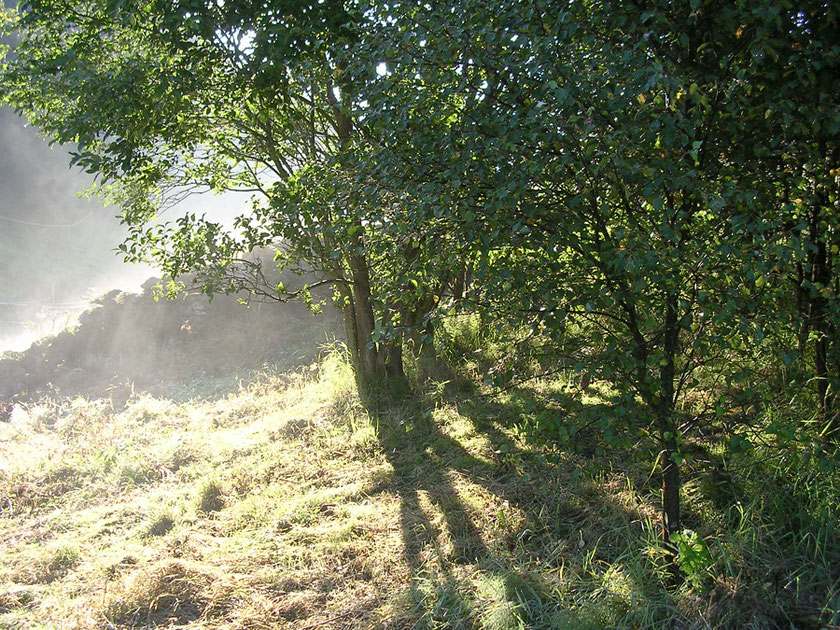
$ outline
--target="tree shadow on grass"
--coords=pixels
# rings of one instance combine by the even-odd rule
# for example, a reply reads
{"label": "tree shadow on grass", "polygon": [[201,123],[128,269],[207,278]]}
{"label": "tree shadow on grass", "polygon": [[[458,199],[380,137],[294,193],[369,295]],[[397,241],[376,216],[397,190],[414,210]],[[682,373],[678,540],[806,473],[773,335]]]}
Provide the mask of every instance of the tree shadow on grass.
{"label": "tree shadow on grass", "polygon": [[[496,498],[498,504],[505,504],[521,511],[531,511],[540,493],[523,491],[527,485],[518,481],[517,474],[498,457],[503,444],[505,455],[520,457],[526,455],[491,422],[476,424],[492,445],[491,458],[472,454],[458,439],[446,434],[430,414],[424,414],[418,409],[401,423],[396,419],[400,414],[376,414],[376,434],[381,448],[394,471],[394,486],[400,500],[400,513],[404,560],[411,574],[407,606],[412,609],[413,619],[407,627],[418,628],[445,627],[481,627],[480,616],[487,613],[476,610],[466,575],[495,574],[504,585],[516,579],[521,588],[504,590],[510,598],[522,599],[522,593],[543,591],[539,584],[527,585],[527,578],[519,575],[509,561],[502,557],[504,542],[487,540],[477,522],[482,520],[486,524],[490,515],[477,513],[484,506],[480,498],[471,505],[459,478],[471,483]],[[500,405],[493,412],[510,415],[513,411]]]}
{"label": "tree shadow on grass", "polygon": [[[605,567],[624,562],[628,548],[638,544],[639,555],[643,552],[641,529],[630,527],[642,518],[636,508],[612,497],[608,485],[593,479],[580,497],[581,487],[568,488],[576,482],[568,467],[587,464],[587,457],[563,454],[553,462],[544,456],[544,450],[523,448],[508,430],[525,414],[539,410],[539,400],[525,396],[498,402],[465,393],[453,400],[460,418],[468,421],[475,435],[486,440],[481,455],[471,452],[430,415],[416,411],[400,424],[397,414],[379,414],[376,426],[377,439],[393,469],[395,489],[399,496],[404,559],[412,578],[407,604],[414,618],[404,627],[483,627],[493,615],[517,615],[533,628],[575,627],[573,612],[559,613],[563,603],[556,585],[545,583],[545,577],[552,569],[551,562],[577,564],[591,550],[590,562],[598,562]],[[494,503],[507,505],[524,517],[520,524],[494,529],[468,498],[459,478],[474,484],[495,497]],[[486,599],[473,594],[476,580],[495,584],[499,605],[488,607]],[[628,577],[634,593],[646,600],[650,584]],[[608,411],[608,405],[595,403],[597,413]],[[547,573],[534,567],[545,561]],[[500,530],[505,536],[493,538]]]}
{"label": "tree shadow on grass", "polygon": [[[456,460],[458,471],[469,470],[481,476],[492,472],[487,465],[468,453],[460,443],[443,433],[433,420],[420,418],[409,432],[389,415],[381,414],[376,423],[377,439],[394,471],[394,485],[400,501],[400,516],[404,561],[411,574],[411,582],[408,605],[415,617],[410,627],[422,629],[441,622],[454,624],[472,619],[465,627],[471,627],[476,621],[458,588],[453,567],[481,562],[490,557],[491,553],[474,521],[474,516],[453,484],[454,468],[449,465]],[[439,584],[422,583],[424,576],[435,574],[443,579]],[[438,592],[428,592],[430,588]]]}

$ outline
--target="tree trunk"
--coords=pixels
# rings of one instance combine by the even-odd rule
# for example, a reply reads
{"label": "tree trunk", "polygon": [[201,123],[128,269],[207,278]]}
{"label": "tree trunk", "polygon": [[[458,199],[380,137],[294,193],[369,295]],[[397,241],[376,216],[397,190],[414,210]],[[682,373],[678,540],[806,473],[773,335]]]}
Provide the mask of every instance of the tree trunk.
{"label": "tree trunk", "polygon": [[[438,357],[434,344],[434,323],[430,316],[437,303],[437,298],[434,294],[416,304],[411,308],[406,308],[403,312],[403,319],[410,332],[409,336],[414,356],[418,365],[418,377],[421,382],[427,380],[432,373],[438,361]],[[445,280],[438,289],[437,295],[442,295],[445,284]]]}
{"label": "tree trunk", "polygon": [[435,367],[439,362],[438,354],[434,344],[434,326],[432,321],[428,321],[421,336],[418,356],[418,360],[421,376],[425,380],[434,376]]}
{"label": "tree trunk", "polygon": [[662,492],[663,501],[662,514],[663,540],[669,551],[673,552],[670,540],[671,535],[679,531],[681,527],[680,504],[679,496],[681,481],[679,467],[674,460],[673,456],[677,451],[676,442],[672,436],[675,428],[671,423],[671,431],[661,431],[661,437],[663,446],[661,461],[663,481]]}
{"label": "tree trunk", "polygon": [[362,349],[359,342],[359,336],[356,321],[355,303],[352,292],[346,284],[339,284],[339,292],[344,301],[342,308],[345,337],[350,357],[351,365],[353,369],[357,388],[360,392],[367,387],[366,380],[362,364]]}
{"label": "tree trunk", "polygon": [[404,371],[403,358],[403,347],[401,339],[394,339],[380,345],[377,356],[379,376],[385,387],[386,393],[393,397],[401,398],[408,394],[410,390]]}
{"label": "tree trunk", "polygon": [[662,490],[662,530],[663,540],[670,559],[669,572],[673,581],[677,584],[681,579],[677,562],[677,551],[671,541],[671,536],[681,530],[680,501],[681,480],[679,467],[675,459],[678,449],[676,435],[678,428],[675,416],[675,359],[679,344],[678,294],[675,292],[667,296],[664,329],[663,351],[664,355],[660,368],[659,381],[659,398],[657,406],[657,412],[662,448],[661,460],[663,485]]}
{"label": "tree trunk", "polygon": [[797,360],[803,362],[810,328],[810,315],[808,307],[807,309],[808,298],[806,294],[804,265],[801,261],[796,264],[797,275],[796,306],[797,312],[800,318],[800,326],[797,335]]}
{"label": "tree trunk", "polygon": [[[671,536],[681,529],[680,502],[680,470],[674,457],[678,452],[676,434],[678,427],[675,414],[675,358],[679,348],[680,318],[678,314],[679,291],[675,288],[666,297],[663,336],[663,356],[659,365],[658,384],[656,388],[650,386],[654,375],[648,343],[641,331],[635,305],[629,298],[622,301],[621,306],[627,316],[628,328],[633,338],[632,353],[635,363],[633,372],[641,397],[656,419],[661,449],[659,459],[662,472],[662,538],[669,562],[668,568],[671,584],[679,585],[681,576],[677,562],[677,550],[671,542]],[[679,278],[673,278],[674,287],[679,286]]]}
{"label": "tree trunk", "polygon": [[[676,441],[673,436],[676,429],[673,422],[664,422],[671,425],[670,431],[663,431],[661,437],[663,447],[660,458],[660,462],[662,469],[662,530],[663,542],[668,562],[667,570],[670,583],[678,586],[682,581],[678,563],[678,550],[671,539],[672,535],[681,530],[680,497],[681,477],[679,467],[674,458],[677,448]],[[665,436],[670,433],[670,437]]]}
{"label": "tree trunk", "polygon": [[814,282],[817,292],[812,302],[812,319],[817,336],[815,343],[815,376],[817,380],[818,400],[820,410],[824,416],[829,412],[830,404],[828,396],[828,336],[829,336],[827,315],[828,305],[827,300],[821,292],[830,285],[830,275],[827,263],[827,249],[825,239],[822,234],[813,234],[812,238],[816,240],[816,252],[814,270]]}
{"label": "tree trunk", "polygon": [[[352,330],[347,330],[348,337],[353,336],[356,355],[354,362],[357,384],[361,396],[368,402],[373,402],[379,392],[392,396],[404,396],[409,389],[404,374],[401,339],[394,339],[377,343],[373,343],[373,335],[376,325],[372,302],[369,272],[367,262],[363,256],[354,254],[350,258],[350,269],[352,280]],[[361,246],[361,239],[357,236],[353,246],[357,248]],[[349,316],[345,314],[345,327],[347,328]]]}
{"label": "tree trunk", "polygon": [[831,270],[827,245],[827,236],[821,228],[819,208],[813,208],[810,228],[812,243],[816,248],[814,255],[813,280],[815,287],[812,291],[811,308],[811,321],[816,337],[814,344],[814,364],[819,410],[825,425],[825,436],[834,443],[840,439],[840,422],[834,408],[834,398],[830,382],[831,376],[829,368],[830,362],[829,352],[832,339],[832,323],[829,319],[830,303],[824,292],[832,286]]}
{"label": "tree trunk", "polygon": [[371,341],[375,327],[375,321],[370,301],[369,292],[355,284],[354,289],[354,313],[356,325],[356,342],[359,347],[360,360],[359,365],[363,380],[370,382],[374,380],[377,374],[378,368],[376,345]]}

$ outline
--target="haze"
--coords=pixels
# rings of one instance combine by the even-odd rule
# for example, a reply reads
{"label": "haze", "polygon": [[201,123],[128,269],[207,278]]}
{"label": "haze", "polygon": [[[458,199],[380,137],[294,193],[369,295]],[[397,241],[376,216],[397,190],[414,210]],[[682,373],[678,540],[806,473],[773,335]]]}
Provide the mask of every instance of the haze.
{"label": "haze", "polygon": [[[125,264],[115,250],[127,233],[119,221],[117,208],[102,206],[100,200],[79,198],[78,193],[91,185],[92,176],[69,168],[70,157],[67,148],[48,145],[26,121],[7,108],[0,108],[0,351],[25,349],[38,336],[57,332],[72,314],[84,308],[89,300],[111,289],[136,290],[155,271],[149,267]],[[249,198],[242,194],[219,196],[202,195],[191,198],[169,213],[167,219],[186,211],[206,212],[209,218],[226,220],[241,212]]]}
{"label": "haze", "polygon": [[81,199],[76,193],[90,185],[91,177],[70,169],[68,151],[59,147],[52,148],[7,107],[0,112],[0,256],[0,350],[23,349],[40,334],[52,332],[66,320],[68,313],[79,310],[92,296],[110,288],[135,289],[150,273],[149,269],[123,264],[113,251],[124,235],[113,208],[105,208],[96,200]]}

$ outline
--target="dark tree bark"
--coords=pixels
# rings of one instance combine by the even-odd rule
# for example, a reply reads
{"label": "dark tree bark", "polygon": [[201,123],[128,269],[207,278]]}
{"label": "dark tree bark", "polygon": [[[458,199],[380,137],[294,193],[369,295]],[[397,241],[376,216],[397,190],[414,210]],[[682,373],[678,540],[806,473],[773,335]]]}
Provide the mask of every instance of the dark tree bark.
{"label": "dark tree bark", "polygon": [[676,561],[676,551],[671,542],[671,536],[681,530],[680,497],[681,478],[679,467],[674,458],[677,453],[676,433],[678,428],[675,416],[675,360],[679,344],[678,295],[675,291],[667,296],[664,326],[663,361],[660,368],[659,400],[657,413],[662,444],[663,508],[663,539],[671,558],[671,565],[670,569],[672,578],[679,580],[679,573]]}

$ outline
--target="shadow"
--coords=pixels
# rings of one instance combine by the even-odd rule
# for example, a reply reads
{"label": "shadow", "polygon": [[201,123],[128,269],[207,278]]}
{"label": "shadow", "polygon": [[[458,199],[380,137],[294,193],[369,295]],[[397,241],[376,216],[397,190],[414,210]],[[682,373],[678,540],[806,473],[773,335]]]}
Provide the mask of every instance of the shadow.
{"label": "shadow", "polygon": [[415,425],[407,433],[404,425],[393,426],[387,417],[380,415],[376,424],[377,437],[388,461],[394,467],[397,490],[402,502],[403,524],[409,565],[413,567],[422,564],[419,560],[420,547],[438,530],[428,519],[421,504],[421,495],[440,510],[453,547],[452,561],[458,564],[474,562],[486,557],[488,552],[479,532],[470,517],[469,509],[464,505],[452,483],[451,472],[463,473],[473,480],[488,481],[496,472],[493,468],[468,452],[459,442],[444,434],[433,420],[418,418]]}
{"label": "shadow", "polygon": [[[546,488],[525,477],[513,462],[524,461],[535,471],[534,478],[551,466],[546,460],[520,449],[505,433],[500,423],[513,422],[523,411],[517,404],[486,403],[471,406],[469,393],[461,393],[456,404],[461,416],[471,423],[476,434],[486,438],[490,445],[490,457],[485,459],[472,453],[458,440],[446,434],[428,412],[423,413],[422,406],[411,403],[400,409],[371,411],[378,443],[394,471],[393,488],[400,499],[400,521],[404,560],[412,576],[408,597],[416,617],[407,628],[446,627],[473,627],[463,623],[466,617],[479,626],[478,615],[460,591],[457,567],[469,565],[482,575],[495,576],[504,584],[504,599],[513,603],[537,599],[547,601],[549,589],[520,569],[511,550],[549,533],[549,527],[540,520],[572,515],[576,523],[585,517],[570,506],[564,515],[540,511],[546,506]],[[529,516],[509,539],[487,541],[475,522],[480,518],[459,493],[458,477],[477,485],[498,499],[498,503],[509,506]],[[437,579],[434,604],[429,604],[429,577]],[[447,618],[453,608],[460,611],[454,619]],[[538,547],[551,539],[543,538]]]}
{"label": "shadow", "polygon": [[[445,610],[450,605],[462,609],[458,627],[464,627],[464,609],[477,626],[489,613],[484,601],[469,601],[473,594],[464,595],[464,579],[458,565],[471,565],[474,579],[495,581],[499,600],[513,608],[498,607],[499,615],[514,614],[529,628],[581,627],[573,611],[560,611],[562,598],[535,563],[560,571],[566,562],[588,575],[602,575],[607,582],[610,567],[628,564],[625,586],[641,602],[654,600],[660,593],[656,586],[657,563],[644,555],[651,542],[645,535],[645,506],[656,502],[656,478],[649,484],[649,465],[630,466],[623,445],[608,453],[589,447],[600,439],[596,420],[614,410],[608,401],[591,396],[585,406],[570,393],[558,392],[546,400],[526,390],[502,400],[492,400],[464,387],[443,396],[472,427],[471,433],[487,440],[480,456],[472,453],[459,440],[447,434],[428,412],[421,412],[429,401],[407,404],[413,410],[406,415],[404,409],[372,413],[379,445],[394,470],[393,488],[399,496],[403,556],[413,579],[408,597],[417,617],[406,628],[449,627]],[[531,449],[527,438],[522,445],[523,419],[545,411],[569,414],[569,426],[583,427],[572,436],[584,445],[568,450],[560,440],[547,449],[544,443]],[[492,538],[494,529],[475,525],[479,517],[460,494],[459,476],[487,491],[522,517],[522,522],[498,527],[504,537]],[[429,578],[436,578],[438,602],[429,603]],[[590,587],[593,596],[602,588],[594,578]],[[603,470],[616,470],[615,475],[603,475]],[[638,453],[649,445],[637,444]]]}
{"label": "shadow", "polygon": [[[394,469],[393,487],[400,499],[400,521],[404,560],[411,573],[410,602],[416,616],[412,628],[439,627],[438,623],[446,623],[451,610],[458,609],[458,619],[463,620],[465,614],[470,617],[469,604],[460,597],[453,568],[460,565],[489,564],[492,559],[491,551],[475,523],[475,516],[460,496],[453,482],[454,475],[462,474],[486,487],[497,473],[492,466],[470,454],[460,443],[443,433],[438,425],[429,417],[423,418],[420,412],[411,418],[412,428],[407,432],[405,423],[396,422],[391,414],[381,412],[375,415],[376,436],[387,460]],[[437,573],[442,579],[437,596],[439,600],[431,610],[425,610],[421,581],[425,573]],[[440,513],[440,522],[435,518],[432,508]]]}

